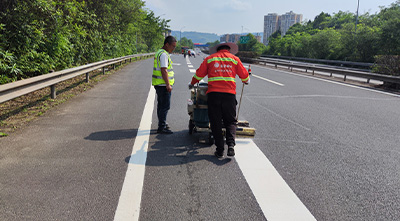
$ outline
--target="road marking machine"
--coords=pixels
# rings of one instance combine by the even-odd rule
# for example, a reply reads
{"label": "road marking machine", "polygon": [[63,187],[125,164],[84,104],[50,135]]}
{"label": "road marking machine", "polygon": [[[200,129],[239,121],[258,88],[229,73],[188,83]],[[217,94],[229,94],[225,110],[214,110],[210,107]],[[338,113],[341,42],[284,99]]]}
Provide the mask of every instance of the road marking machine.
{"label": "road marking machine", "polygon": [[[204,132],[208,133],[208,142],[210,145],[214,144],[214,140],[211,132],[209,120],[208,116],[207,95],[208,83],[201,81],[191,88],[190,89],[190,99],[188,99],[188,105],[187,107],[190,118],[188,128],[189,126],[189,135],[197,132]],[[251,128],[248,121],[244,121],[238,120],[243,93],[245,84],[243,82],[241,93],[237,114],[236,119],[237,123],[236,132],[236,137],[241,138],[254,138],[256,132],[255,128]],[[223,128],[224,137],[225,135],[225,128]],[[251,68],[248,72],[250,73]]]}

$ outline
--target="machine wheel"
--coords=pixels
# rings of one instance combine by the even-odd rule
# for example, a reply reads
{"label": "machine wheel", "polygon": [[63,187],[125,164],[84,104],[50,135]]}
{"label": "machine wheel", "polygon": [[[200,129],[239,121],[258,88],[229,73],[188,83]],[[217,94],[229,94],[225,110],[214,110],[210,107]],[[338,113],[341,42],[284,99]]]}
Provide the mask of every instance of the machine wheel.
{"label": "machine wheel", "polygon": [[209,134],[209,144],[210,146],[214,144],[214,138],[211,132]]}
{"label": "machine wheel", "polygon": [[193,134],[193,130],[195,126],[192,120],[189,120],[189,127],[188,125],[189,129],[189,134]]}

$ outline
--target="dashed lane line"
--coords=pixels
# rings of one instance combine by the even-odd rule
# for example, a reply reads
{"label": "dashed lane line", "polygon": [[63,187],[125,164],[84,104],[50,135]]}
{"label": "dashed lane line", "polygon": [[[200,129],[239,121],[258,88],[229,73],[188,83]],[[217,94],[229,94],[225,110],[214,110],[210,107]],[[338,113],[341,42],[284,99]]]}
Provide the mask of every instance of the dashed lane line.
{"label": "dashed lane line", "polygon": [[280,86],[284,86],[284,84],[279,83],[275,81],[270,80],[266,78],[256,75],[252,74],[252,76],[263,80],[269,82]]}

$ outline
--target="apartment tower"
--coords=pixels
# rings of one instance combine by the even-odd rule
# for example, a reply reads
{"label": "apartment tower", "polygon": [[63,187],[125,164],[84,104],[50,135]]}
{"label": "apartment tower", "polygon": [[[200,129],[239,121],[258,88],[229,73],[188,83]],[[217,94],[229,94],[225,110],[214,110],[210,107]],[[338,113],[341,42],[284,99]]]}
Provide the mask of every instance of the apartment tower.
{"label": "apartment tower", "polygon": [[301,22],[303,18],[303,14],[296,14],[292,11],[282,15],[279,15],[275,13],[268,13],[270,14],[264,16],[264,24],[263,43],[268,46],[268,38],[275,32],[281,29],[281,33],[283,37],[284,36],[290,27],[295,24]]}

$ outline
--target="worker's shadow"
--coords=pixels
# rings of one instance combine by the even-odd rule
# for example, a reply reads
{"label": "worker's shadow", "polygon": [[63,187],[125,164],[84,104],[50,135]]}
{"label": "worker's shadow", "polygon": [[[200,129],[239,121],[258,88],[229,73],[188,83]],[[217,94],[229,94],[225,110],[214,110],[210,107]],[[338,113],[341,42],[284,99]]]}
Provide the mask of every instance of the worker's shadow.
{"label": "worker's shadow", "polygon": [[[174,132],[174,134],[167,135],[163,134],[157,134],[153,130],[150,135],[155,135],[156,141],[153,143],[149,143],[147,154],[146,166],[167,166],[180,165],[198,161],[203,161],[205,160],[220,166],[228,163],[232,161],[232,158],[226,158],[218,159],[214,154],[215,147],[207,143],[203,144],[198,141],[208,137],[205,133],[201,133],[189,135],[187,129],[182,131]],[[137,156],[143,156],[144,150],[147,144],[147,143],[141,145],[141,149],[131,156],[126,157],[125,161],[128,163],[137,164],[144,164],[134,159],[140,159],[142,158]]]}
{"label": "worker's shadow", "polygon": [[126,139],[130,139],[135,138],[136,135],[138,130],[136,129],[122,129],[120,130],[101,131],[92,133],[88,136],[83,139],[89,140],[100,141],[120,140]]}

